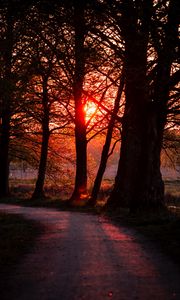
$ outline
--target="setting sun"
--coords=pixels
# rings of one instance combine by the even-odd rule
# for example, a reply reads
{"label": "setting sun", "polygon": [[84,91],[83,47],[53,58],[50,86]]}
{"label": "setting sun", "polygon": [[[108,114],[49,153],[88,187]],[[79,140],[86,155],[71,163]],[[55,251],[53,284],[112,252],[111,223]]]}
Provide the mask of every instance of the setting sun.
{"label": "setting sun", "polygon": [[86,121],[87,121],[93,117],[94,117],[95,114],[97,109],[97,105],[93,102],[91,101],[87,101],[84,107]]}

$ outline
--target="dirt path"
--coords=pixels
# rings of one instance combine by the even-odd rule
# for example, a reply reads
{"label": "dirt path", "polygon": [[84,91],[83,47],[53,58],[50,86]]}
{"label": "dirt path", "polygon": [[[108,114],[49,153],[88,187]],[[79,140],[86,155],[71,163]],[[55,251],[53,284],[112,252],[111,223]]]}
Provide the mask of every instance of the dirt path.
{"label": "dirt path", "polygon": [[25,208],[14,206],[0,205],[0,209],[13,213],[23,214],[27,218],[37,220],[43,224],[46,229],[44,234],[40,236],[34,248],[12,272],[11,278],[8,278],[5,291],[0,291],[0,296],[1,300],[9,299],[28,300],[104,300],[108,299],[119,300],[163,300],[180,299],[180,274],[174,264],[169,261],[167,257],[162,255],[148,242],[131,230],[124,227],[120,229],[112,224],[105,218],[92,215],[72,212],[61,212],[53,209],[37,208]]}

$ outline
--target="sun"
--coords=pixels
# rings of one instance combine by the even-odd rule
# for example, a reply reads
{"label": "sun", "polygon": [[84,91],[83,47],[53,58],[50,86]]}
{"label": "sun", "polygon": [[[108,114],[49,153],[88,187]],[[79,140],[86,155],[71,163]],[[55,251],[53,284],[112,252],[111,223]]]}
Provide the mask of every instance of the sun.
{"label": "sun", "polygon": [[94,102],[90,101],[87,101],[85,105],[84,104],[84,109],[86,121],[88,121],[92,118],[93,118],[97,111],[97,106]]}

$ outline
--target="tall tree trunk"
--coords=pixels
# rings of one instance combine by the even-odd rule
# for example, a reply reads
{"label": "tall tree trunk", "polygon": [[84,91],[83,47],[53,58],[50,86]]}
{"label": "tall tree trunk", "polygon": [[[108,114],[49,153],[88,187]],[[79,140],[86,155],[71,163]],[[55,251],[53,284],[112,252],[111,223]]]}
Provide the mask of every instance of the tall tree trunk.
{"label": "tall tree trunk", "polygon": [[85,30],[84,7],[83,3],[77,0],[74,0],[74,18],[75,40],[75,63],[74,84],[73,91],[74,95],[75,109],[75,136],[76,158],[76,169],[75,184],[73,193],[70,199],[71,203],[81,199],[87,195],[87,150],[86,127],[84,108],[84,105],[82,99],[82,93],[84,77],[85,67],[84,48]]}
{"label": "tall tree trunk", "polygon": [[0,119],[0,197],[5,197],[9,195],[9,153],[10,131],[11,108],[11,104],[13,95],[13,91],[12,70],[11,71],[12,66],[12,62],[13,40],[13,19],[11,15],[11,10],[8,8],[6,16],[7,25],[6,38],[6,48],[2,50],[4,50],[4,72],[2,81],[1,86],[1,98],[2,106],[0,110],[1,114]]}
{"label": "tall tree trunk", "polygon": [[43,96],[42,100],[43,108],[42,130],[42,141],[41,148],[40,161],[38,171],[38,175],[36,183],[34,193],[33,191],[32,199],[44,198],[45,197],[44,190],[44,184],[46,172],[46,168],[47,162],[48,152],[49,134],[49,110],[48,99],[47,82],[48,78],[43,77]]}
{"label": "tall tree trunk", "polygon": [[[126,102],[122,128],[122,137],[120,158],[114,188],[109,199],[107,206],[112,207],[128,206],[133,211],[141,209],[148,209],[154,206],[161,206],[163,199],[163,184],[160,171],[160,152],[159,139],[157,132],[156,124],[154,124],[154,113],[149,113],[151,109],[151,102],[149,101],[147,85],[147,54],[148,32],[146,26],[142,25],[140,30],[137,26],[138,22],[137,11],[131,1],[127,1],[124,5],[123,15],[124,19],[124,24],[122,29],[125,41],[125,86]],[[154,204],[152,201],[154,198]]]}
{"label": "tall tree trunk", "polygon": [[119,86],[112,113],[108,126],[106,137],[101,156],[101,159],[97,174],[95,179],[91,195],[91,198],[89,202],[91,205],[95,205],[96,203],[97,197],[100,189],[103,176],[106,169],[107,162],[108,160],[108,156],[112,138],[112,135],[114,127],[115,122],[115,118],[117,115],[119,109],[119,105],[123,90],[124,86],[124,71],[122,71],[121,81]]}
{"label": "tall tree trunk", "polygon": [[132,109],[127,112],[127,106],[125,112],[122,133],[122,137],[120,158],[114,187],[107,206],[118,208],[116,207],[129,207],[131,211],[144,210],[151,210],[163,207],[164,203],[164,186],[160,170],[160,154],[161,150],[163,133],[162,126],[157,126],[159,122],[159,118],[158,114],[153,107],[151,111],[151,103],[147,103],[146,107],[139,106],[139,109],[132,106]]}
{"label": "tall tree trunk", "polygon": [[[153,99],[149,94],[147,89],[146,75],[147,57],[147,35],[144,31],[139,35],[137,30],[133,32],[135,24],[127,21],[127,14],[126,17],[127,27],[124,28],[125,48],[125,65],[126,87],[126,104],[123,125],[121,151],[117,175],[115,181],[115,186],[109,199],[108,206],[111,207],[128,206],[133,213],[140,210],[144,211],[157,210],[164,207],[164,186],[160,170],[160,156],[163,138],[163,132],[166,121],[167,109],[166,107],[169,96],[169,87],[170,72],[173,55],[173,42],[169,43],[170,34],[168,33],[166,37],[167,43],[165,42],[161,52],[159,54],[156,78],[154,80],[154,90]],[[174,28],[171,23],[169,28]],[[177,23],[176,25],[176,34],[177,36]],[[130,16],[133,16],[133,12],[131,12]],[[174,3],[178,1],[173,0]]]}

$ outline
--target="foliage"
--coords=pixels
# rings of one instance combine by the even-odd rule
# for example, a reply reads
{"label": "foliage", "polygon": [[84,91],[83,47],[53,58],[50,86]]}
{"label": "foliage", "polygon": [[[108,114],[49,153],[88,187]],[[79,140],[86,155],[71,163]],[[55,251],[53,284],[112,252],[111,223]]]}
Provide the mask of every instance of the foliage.
{"label": "foliage", "polygon": [[[165,1],[133,1],[97,0],[81,2],[75,1],[34,1],[11,0],[1,3],[0,22],[2,29],[0,36],[1,51],[0,60],[1,69],[0,89],[1,93],[0,100],[1,105],[0,112],[1,123],[0,148],[0,184],[3,178],[8,179],[9,161],[25,161],[33,167],[38,168],[42,153],[43,129],[45,135],[48,130],[48,145],[46,168],[46,183],[51,179],[59,185],[63,184],[72,185],[75,181],[76,185],[87,178],[87,170],[92,170],[88,175],[92,183],[93,179],[91,175],[96,169],[94,161],[96,157],[86,160],[93,152],[89,153],[87,146],[91,141],[97,141],[107,134],[110,120],[114,119],[111,134],[114,139],[108,154],[113,150],[122,133],[128,141],[127,146],[134,149],[132,136],[128,140],[129,128],[134,127],[134,139],[144,136],[140,147],[145,148],[145,144],[149,144],[148,149],[154,148],[150,153],[146,148],[146,154],[143,162],[144,149],[142,150],[140,161],[135,168],[139,173],[141,162],[143,166],[153,160],[152,156],[156,151],[159,161],[161,150],[165,151],[170,159],[174,158],[179,165],[179,134],[177,134],[179,126],[179,75],[178,62],[179,52],[177,36],[179,11],[177,0]],[[125,90],[122,94],[118,112],[113,113],[113,108],[120,84],[124,66],[125,66]],[[139,77],[136,88],[130,92],[130,84]],[[132,156],[133,162],[138,146],[128,157]],[[151,174],[152,178],[156,178],[151,186],[156,187],[157,177]],[[103,145],[99,146],[94,142],[92,147],[103,149]],[[129,104],[129,93],[132,93],[132,105]],[[133,125],[135,117],[140,125]],[[129,177],[123,181],[125,186],[129,181]],[[121,151],[124,143],[124,136],[121,143]],[[144,101],[139,95],[144,93]],[[45,118],[47,122],[45,131],[44,123]],[[79,173],[79,179],[73,180]],[[114,163],[118,166],[118,158]],[[133,51],[132,59],[128,60]],[[148,170],[145,174],[152,173]],[[94,105],[94,110],[90,110]],[[131,172],[133,168],[131,163]]]}

